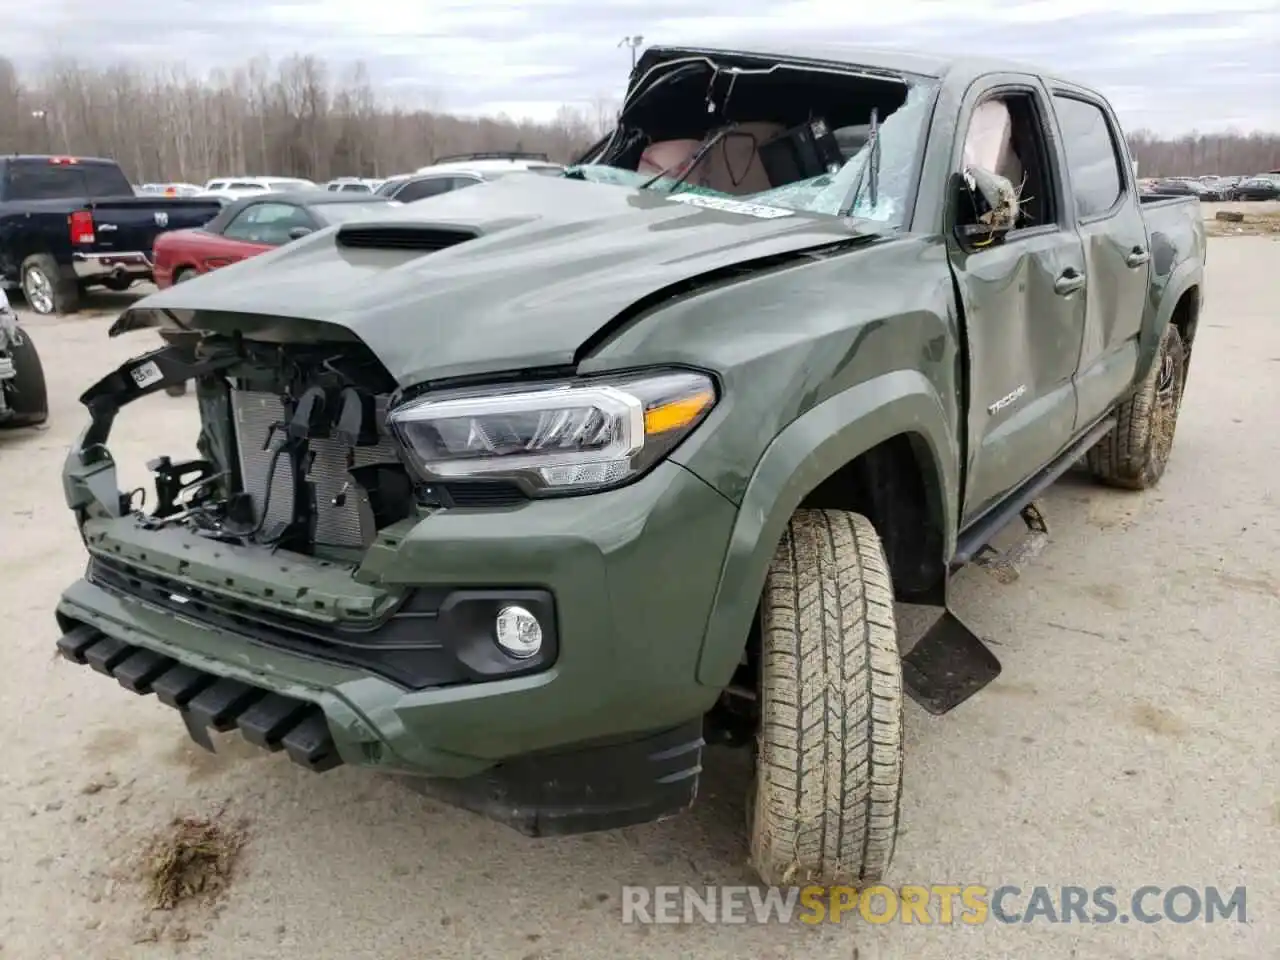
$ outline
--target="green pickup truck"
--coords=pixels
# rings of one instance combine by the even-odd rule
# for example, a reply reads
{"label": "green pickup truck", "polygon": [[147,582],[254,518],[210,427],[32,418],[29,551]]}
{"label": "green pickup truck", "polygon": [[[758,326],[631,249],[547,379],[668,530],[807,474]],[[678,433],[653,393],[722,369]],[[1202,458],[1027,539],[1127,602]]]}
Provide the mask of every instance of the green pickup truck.
{"label": "green pickup truck", "polygon": [[[176,708],[195,741],[213,749],[212,731],[234,731],[317,772],[343,763],[393,775],[536,836],[602,829],[671,816],[695,801],[707,743],[742,744],[756,759],[748,813],[752,865],[767,882],[869,882],[889,866],[898,827],[906,695],[936,715],[952,709],[999,674],[999,661],[947,606],[948,580],[1010,522],[1036,520],[1035,497],[1082,458],[1104,484],[1139,490],[1157,483],[1166,465],[1200,314],[1206,244],[1196,199],[1141,200],[1115,112],[1095,90],[1020,66],[838,48],[773,53],[669,47],[648,49],[634,71],[616,128],[560,177],[512,176],[309,235],[275,251],[139,300],[111,330],[160,327],[164,345],[123,365],[83,394],[91,420],[67,457],[63,483],[90,561],[57,605],[61,655]],[[106,445],[113,420],[126,403],[193,380],[201,418],[197,460],[153,460],[154,492],[122,492]],[[934,606],[938,620],[909,651],[899,649],[894,601]]]}

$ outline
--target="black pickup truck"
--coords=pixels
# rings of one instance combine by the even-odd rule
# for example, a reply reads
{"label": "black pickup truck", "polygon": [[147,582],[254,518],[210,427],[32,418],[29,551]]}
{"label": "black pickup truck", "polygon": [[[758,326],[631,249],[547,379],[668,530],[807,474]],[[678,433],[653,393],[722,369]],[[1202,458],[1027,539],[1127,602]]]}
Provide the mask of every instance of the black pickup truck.
{"label": "black pickup truck", "polygon": [[0,157],[0,282],[7,287],[20,287],[31,310],[39,314],[70,313],[77,311],[82,291],[96,285],[123,291],[136,281],[151,279],[154,237],[167,230],[201,226],[220,211],[220,204],[214,199],[138,197],[118,164],[109,159],[27,155]]}

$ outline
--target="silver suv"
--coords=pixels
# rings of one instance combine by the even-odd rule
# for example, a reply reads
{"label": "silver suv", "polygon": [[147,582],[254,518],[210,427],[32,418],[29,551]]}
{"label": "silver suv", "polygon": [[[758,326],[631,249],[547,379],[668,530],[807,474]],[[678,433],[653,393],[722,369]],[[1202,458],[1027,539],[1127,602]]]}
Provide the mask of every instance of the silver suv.
{"label": "silver suv", "polygon": [[565,168],[561,165],[550,161],[545,154],[513,153],[494,152],[445,157],[428,166],[420,168],[414,173],[391,177],[378,188],[377,193],[403,203],[409,203],[470,186],[494,180],[512,173],[531,173],[558,176]]}

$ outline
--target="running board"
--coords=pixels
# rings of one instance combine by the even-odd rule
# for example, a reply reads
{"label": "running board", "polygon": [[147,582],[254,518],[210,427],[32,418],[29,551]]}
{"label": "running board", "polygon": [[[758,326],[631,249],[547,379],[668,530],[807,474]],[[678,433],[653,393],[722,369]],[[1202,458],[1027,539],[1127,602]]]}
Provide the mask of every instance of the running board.
{"label": "running board", "polygon": [[1047,536],[1047,528],[1039,511],[1033,504],[1034,499],[1055,482],[1095,444],[1117,424],[1115,415],[1109,415],[1098,422],[1046,467],[1036,474],[997,505],[960,533],[950,567],[953,572],[977,559],[980,554],[989,557],[992,552],[989,547],[990,541],[1020,514],[1032,533]]}
{"label": "running board", "polygon": [[[1048,540],[1048,525],[1034,500],[1085,454],[1094,444],[1117,424],[1113,414],[1100,420],[1050,464],[960,534],[949,574],[971,562],[979,563],[1005,583],[1017,578],[1020,564],[1041,551]],[[903,680],[907,693],[928,712],[937,716],[951,711],[993,681],[1002,671],[1001,663],[987,645],[944,604],[939,617],[902,660]],[[1019,515],[1027,527],[1027,533],[1012,549],[1001,553],[990,546],[990,541]]]}

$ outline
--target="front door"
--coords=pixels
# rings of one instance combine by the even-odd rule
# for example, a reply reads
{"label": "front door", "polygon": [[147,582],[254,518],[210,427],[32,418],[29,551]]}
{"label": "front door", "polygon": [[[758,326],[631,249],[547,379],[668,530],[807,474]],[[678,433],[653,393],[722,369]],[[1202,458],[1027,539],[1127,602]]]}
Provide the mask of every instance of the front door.
{"label": "front door", "polygon": [[961,525],[969,525],[1024,480],[1052,461],[1071,441],[1077,417],[1075,376],[1086,317],[1084,249],[1072,215],[1065,208],[1058,156],[1047,133],[1052,116],[1042,87],[1033,78],[997,77],[972,96],[962,114],[955,168],[978,164],[1008,179],[1020,190],[1022,215],[1013,230],[987,248],[966,250],[950,239],[950,261],[963,307],[968,358],[968,456]]}

